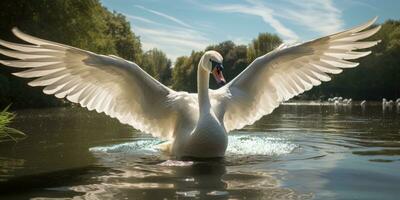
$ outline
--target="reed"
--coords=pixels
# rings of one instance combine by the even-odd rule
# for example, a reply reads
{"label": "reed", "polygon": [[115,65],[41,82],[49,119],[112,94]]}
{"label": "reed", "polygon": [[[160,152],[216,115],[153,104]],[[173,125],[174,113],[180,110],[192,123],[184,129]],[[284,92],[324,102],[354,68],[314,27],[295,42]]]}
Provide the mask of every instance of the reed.
{"label": "reed", "polygon": [[16,129],[9,127],[10,124],[15,117],[16,116],[15,113],[9,112],[8,111],[8,110],[10,106],[9,104],[4,110],[0,111],[0,142],[8,141],[12,140],[17,141],[26,137],[26,135],[22,132]]}

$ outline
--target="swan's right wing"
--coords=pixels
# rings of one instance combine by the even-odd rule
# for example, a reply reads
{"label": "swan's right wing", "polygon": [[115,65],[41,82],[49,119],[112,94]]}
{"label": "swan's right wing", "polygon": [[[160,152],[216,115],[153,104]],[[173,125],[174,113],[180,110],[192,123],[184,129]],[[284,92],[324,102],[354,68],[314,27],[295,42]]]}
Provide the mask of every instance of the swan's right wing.
{"label": "swan's right wing", "polygon": [[101,55],[73,47],[37,38],[21,32],[17,29],[13,29],[13,33],[21,39],[34,45],[12,43],[0,40],[0,44],[10,50],[0,48],[0,53],[19,60],[1,60],[0,63],[7,66],[25,69],[13,74],[25,78],[34,78],[28,85],[33,86],[44,86],[43,92],[61,98],[65,98],[71,102],[78,103],[83,107],[101,112],[118,119],[121,123],[128,124],[142,131],[157,137],[168,138],[173,138],[176,123],[181,113],[191,112],[185,106],[189,104],[183,95],[168,88],[150,76],[136,64],[118,57]]}
{"label": "swan's right wing", "polygon": [[370,51],[362,52],[353,51],[360,49],[368,48],[375,45],[380,41],[359,41],[370,37],[380,29],[380,25],[374,28],[368,29],[376,20],[376,18],[363,25],[345,31],[293,46],[282,46],[271,52],[254,60],[243,72],[225,86],[213,92],[212,97],[218,104],[213,107],[219,118],[223,119],[225,127],[228,131],[241,128],[254,122],[263,116],[272,112],[281,103],[318,85],[323,81],[330,81],[329,74],[337,74],[342,72],[342,69],[356,67],[358,63],[346,61],[366,56],[371,53]]}

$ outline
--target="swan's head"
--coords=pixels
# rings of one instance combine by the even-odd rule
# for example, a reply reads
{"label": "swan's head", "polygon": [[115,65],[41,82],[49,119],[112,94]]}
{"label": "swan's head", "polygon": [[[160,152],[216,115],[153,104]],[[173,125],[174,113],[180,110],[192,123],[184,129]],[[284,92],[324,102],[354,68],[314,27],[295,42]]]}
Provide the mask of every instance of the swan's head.
{"label": "swan's head", "polygon": [[223,86],[221,85],[225,85],[226,81],[223,75],[222,70],[223,72],[223,68],[222,61],[223,63],[223,58],[218,52],[214,51],[208,51],[206,52],[205,52],[201,60],[201,67],[208,72],[212,74],[216,81],[218,85]]}

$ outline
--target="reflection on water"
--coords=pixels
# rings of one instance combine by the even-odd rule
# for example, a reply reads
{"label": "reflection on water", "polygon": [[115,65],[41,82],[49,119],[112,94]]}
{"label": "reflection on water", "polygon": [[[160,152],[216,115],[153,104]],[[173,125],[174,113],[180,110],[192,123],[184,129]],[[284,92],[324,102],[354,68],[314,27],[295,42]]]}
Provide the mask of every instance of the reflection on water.
{"label": "reflection on water", "polygon": [[4,182],[11,178],[15,170],[23,168],[23,167],[25,160],[21,159],[15,159],[3,157],[0,157],[0,182]]}
{"label": "reflection on water", "polygon": [[321,105],[283,105],[272,114],[253,125],[229,135],[229,144],[226,156],[223,160],[195,161],[177,161],[157,151],[157,147],[162,141],[136,131],[102,115],[79,109],[26,110],[18,112],[18,117],[14,125],[29,135],[27,139],[17,143],[1,143],[0,151],[0,198],[15,199],[37,198],[108,199],[172,199],[187,198],[216,199],[396,199],[400,194],[398,187],[400,179],[400,128],[399,115],[396,111],[382,110],[381,106],[367,106],[364,110],[356,106],[350,108]]}

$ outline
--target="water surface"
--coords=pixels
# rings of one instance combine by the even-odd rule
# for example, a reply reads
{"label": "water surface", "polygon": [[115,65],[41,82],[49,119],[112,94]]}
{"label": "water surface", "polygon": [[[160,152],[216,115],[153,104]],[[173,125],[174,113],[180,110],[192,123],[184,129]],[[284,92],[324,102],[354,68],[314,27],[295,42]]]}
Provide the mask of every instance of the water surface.
{"label": "water surface", "polygon": [[15,199],[71,198],[76,199],[189,199],[194,198],[209,199],[397,199],[400,195],[400,115],[395,108],[383,110],[381,106],[368,106],[364,111],[359,107],[320,105],[283,105],[257,123],[242,130],[231,133],[226,157],[222,160],[180,162],[158,152],[157,146],[161,141],[133,129],[103,115],[77,108],[71,109],[64,108],[37,110],[22,110],[17,112],[18,116],[13,126],[25,132],[30,137],[17,143],[9,142],[0,144],[0,198]]}

